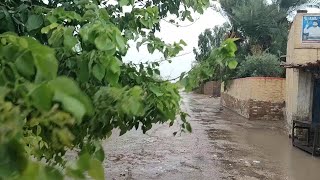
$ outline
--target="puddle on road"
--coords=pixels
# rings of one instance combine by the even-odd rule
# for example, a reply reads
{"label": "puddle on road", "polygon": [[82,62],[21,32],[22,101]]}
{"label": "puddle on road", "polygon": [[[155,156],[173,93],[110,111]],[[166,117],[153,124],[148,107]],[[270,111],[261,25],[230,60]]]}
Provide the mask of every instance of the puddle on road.
{"label": "puddle on road", "polygon": [[[234,179],[238,179],[242,177],[251,177],[259,179],[278,179],[301,180],[316,180],[320,179],[320,173],[319,169],[320,165],[320,159],[312,156],[296,148],[292,147],[291,141],[283,131],[281,124],[275,124],[271,122],[271,127],[263,122],[249,122],[245,119],[234,117],[228,110],[226,115],[222,118],[225,123],[219,122],[217,123],[227,125],[233,128],[230,130],[214,129],[217,122],[213,122],[213,128],[205,131],[208,133],[208,137],[214,142],[218,140],[225,140],[217,144],[216,149],[221,149],[222,144],[226,144],[223,148],[224,155],[229,157],[220,160],[228,172],[236,175]],[[236,145],[230,146],[227,144],[230,142],[237,142]],[[252,162],[257,161],[259,162],[259,166]],[[237,150],[229,152],[227,151],[231,149]],[[241,126],[238,120],[243,121]]]}
{"label": "puddle on road", "polygon": [[[217,105],[219,100],[211,100],[204,96],[199,96],[195,95],[197,98],[196,103],[190,102],[192,112],[199,122],[206,127],[205,131],[215,149],[212,153],[216,160],[220,162],[226,172],[232,174],[225,179],[272,179],[305,180],[316,180],[320,179],[320,158],[312,157],[313,156],[291,146],[291,141],[285,133],[284,123],[278,122],[249,121],[226,109],[221,112],[221,108]],[[207,108],[214,106],[207,103],[208,101],[216,105],[212,109]]]}
{"label": "puddle on road", "polygon": [[184,134],[174,137],[172,135],[177,129],[168,128],[168,125],[156,125],[147,135],[143,135],[140,131],[132,131],[122,137],[114,136],[106,142],[105,148],[107,157],[109,158],[105,164],[106,170],[106,177],[117,180],[132,179],[173,180],[171,179],[181,180],[221,180],[258,180],[262,179],[283,180],[318,180],[320,176],[320,159],[312,156],[291,146],[290,139],[283,133],[284,129],[282,124],[278,122],[249,121],[226,109],[222,109],[219,104],[219,99],[209,98],[205,96],[189,94],[182,94],[184,103],[184,107],[191,117],[189,120],[193,128],[193,134]]}
{"label": "puddle on road", "polygon": [[270,130],[260,129],[247,129],[247,131],[243,132],[243,143],[252,146],[256,148],[255,152],[258,155],[273,167],[274,170],[278,171],[286,177],[291,180],[305,180],[303,179],[312,180],[320,180],[320,170],[319,172],[320,164],[320,159],[316,157],[312,157],[311,155],[304,152],[299,149],[295,148],[291,145],[291,140],[287,136],[280,132]]}

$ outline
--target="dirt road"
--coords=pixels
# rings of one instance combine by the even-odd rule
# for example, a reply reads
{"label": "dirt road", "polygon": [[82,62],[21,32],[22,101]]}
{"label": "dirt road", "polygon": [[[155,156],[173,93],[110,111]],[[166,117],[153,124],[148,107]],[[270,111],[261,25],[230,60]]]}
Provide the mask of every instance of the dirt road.
{"label": "dirt road", "polygon": [[107,179],[124,180],[122,179],[153,180],[205,180],[234,179],[253,180],[257,179],[302,180],[316,180],[320,179],[320,158],[315,158],[304,152],[292,147],[290,143],[290,139],[283,133],[284,130],[282,122],[266,122],[248,121],[228,110],[220,108],[219,99],[209,98],[208,96],[183,93],[183,109],[191,115],[189,119],[193,128],[193,134],[182,134],[175,137],[171,134],[179,129],[177,125],[171,128],[166,125],[157,125],[144,136],[141,131],[132,131],[119,138],[116,134],[106,141],[104,146],[107,158],[105,162],[106,174]]}

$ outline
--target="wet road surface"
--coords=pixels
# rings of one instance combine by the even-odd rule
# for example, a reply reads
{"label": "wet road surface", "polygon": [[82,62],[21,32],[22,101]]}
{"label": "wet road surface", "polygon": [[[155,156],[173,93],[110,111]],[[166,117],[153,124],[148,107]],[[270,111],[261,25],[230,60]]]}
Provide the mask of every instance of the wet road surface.
{"label": "wet road surface", "polygon": [[174,137],[172,133],[179,129],[177,124],[170,128],[166,125],[157,125],[145,135],[140,131],[132,131],[121,137],[117,137],[117,132],[109,139],[104,144],[107,160],[105,161],[106,175],[106,179],[123,180],[129,180],[133,179],[142,180],[216,180],[224,179],[249,180],[263,179],[296,180],[320,180],[320,158],[316,158],[291,146],[290,140],[284,132],[284,125],[280,122],[249,121],[226,109],[220,107],[219,99],[212,98],[202,95],[182,93],[183,99],[183,109],[189,113],[191,117],[189,119],[193,128],[193,134],[187,134],[183,133]]}

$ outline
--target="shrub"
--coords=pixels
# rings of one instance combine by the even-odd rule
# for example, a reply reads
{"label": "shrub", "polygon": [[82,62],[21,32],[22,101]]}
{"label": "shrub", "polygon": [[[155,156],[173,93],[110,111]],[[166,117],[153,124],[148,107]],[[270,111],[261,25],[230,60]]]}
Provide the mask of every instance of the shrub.
{"label": "shrub", "polygon": [[283,76],[284,70],[284,69],[280,67],[280,62],[277,56],[274,55],[269,53],[263,53],[259,55],[254,55],[248,56],[246,57],[244,62],[241,63],[238,69],[238,76],[239,78],[250,77],[259,77],[257,76],[266,77],[279,77]]}

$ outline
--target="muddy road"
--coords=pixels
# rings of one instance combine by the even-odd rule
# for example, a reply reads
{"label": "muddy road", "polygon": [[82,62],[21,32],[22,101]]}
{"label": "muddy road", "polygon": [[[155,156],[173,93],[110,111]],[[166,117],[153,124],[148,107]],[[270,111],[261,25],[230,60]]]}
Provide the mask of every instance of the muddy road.
{"label": "muddy road", "polygon": [[193,134],[182,134],[175,137],[172,134],[179,129],[178,124],[170,128],[166,125],[157,125],[144,136],[141,131],[132,131],[121,137],[117,137],[117,132],[108,140],[104,144],[107,159],[104,164],[106,169],[106,178],[112,180],[129,180],[133,179],[140,180],[214,180],[226,179],[247,180],[265,179],[294,180],[320,180],[320,158],[316,158],[291,146],[290,139],[284,133],[284,127],[282,122],[265,122],[249,121],[241,117],[226,109],[220,107],[219,100],[202,95],[183,93],[183,109],[191,115],[189,119],[193,128]]}

